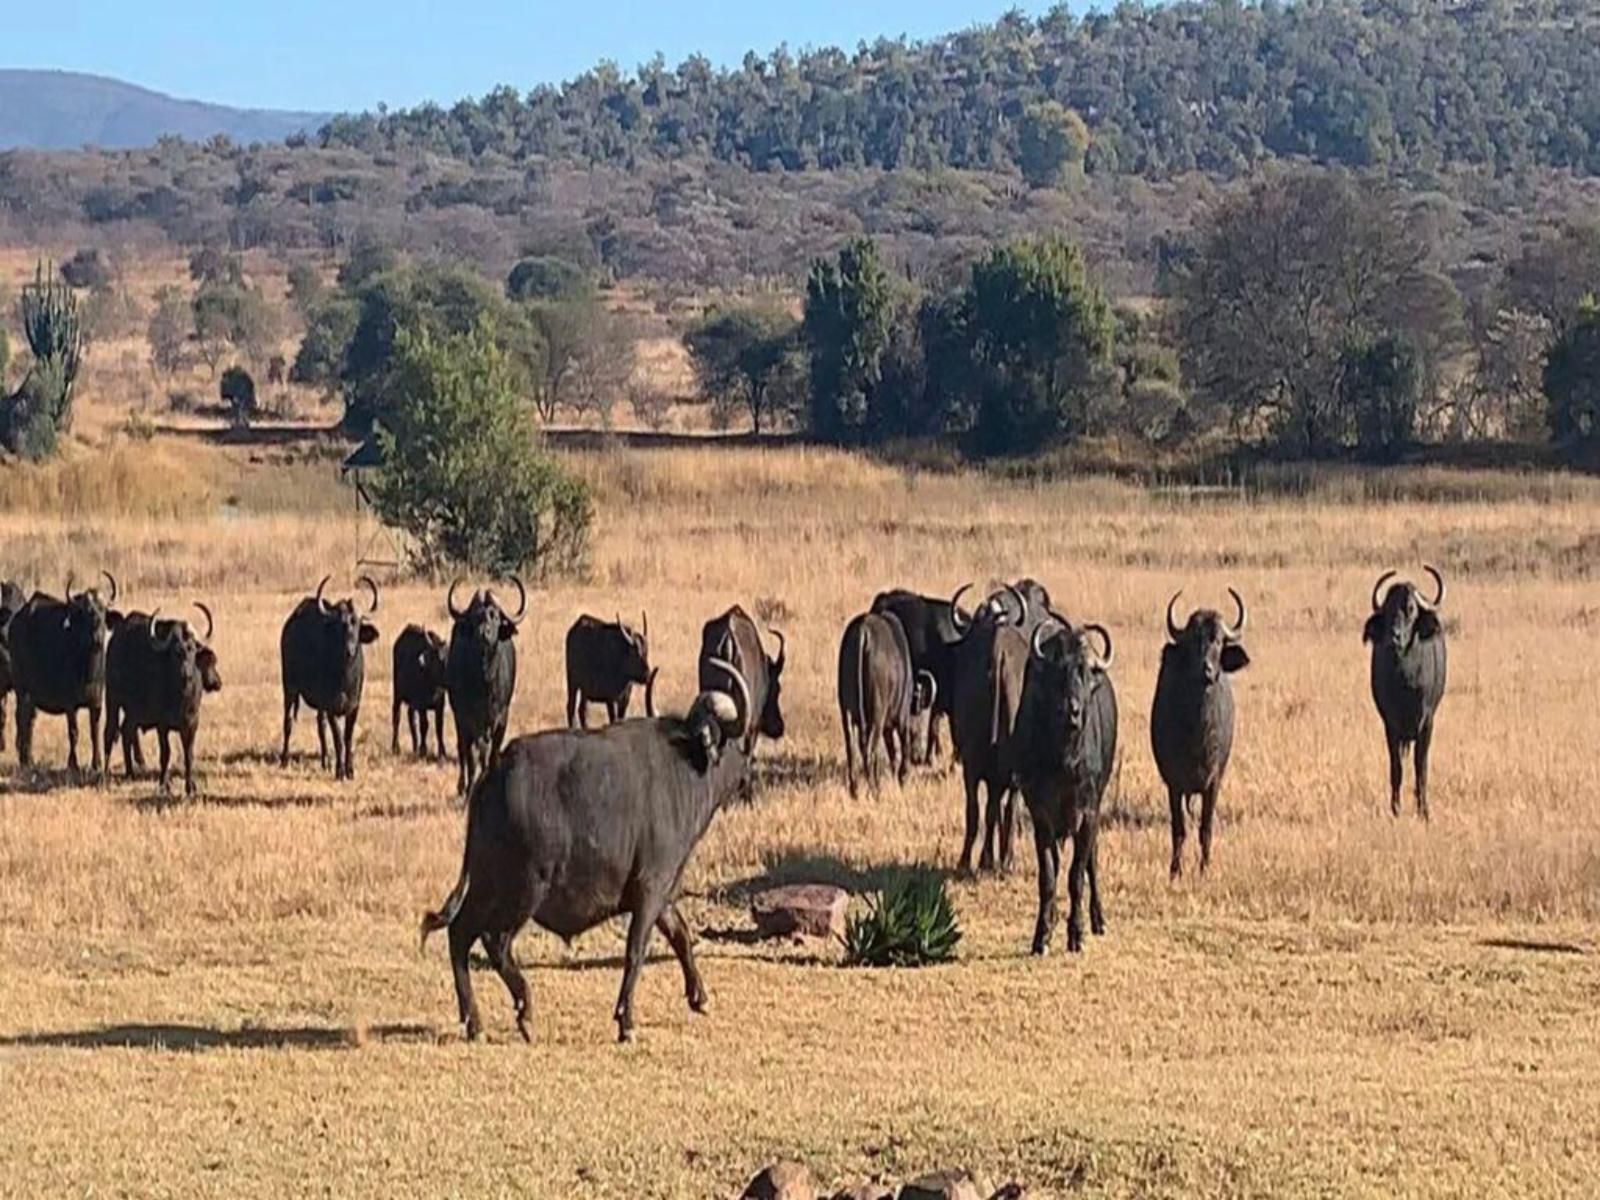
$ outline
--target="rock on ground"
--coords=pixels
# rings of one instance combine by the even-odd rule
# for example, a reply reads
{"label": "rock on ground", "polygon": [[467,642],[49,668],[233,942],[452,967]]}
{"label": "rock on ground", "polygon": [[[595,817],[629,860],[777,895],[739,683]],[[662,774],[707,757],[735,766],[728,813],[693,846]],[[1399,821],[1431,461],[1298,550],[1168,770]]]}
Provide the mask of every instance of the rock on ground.
{"label": "rock on ground", "polygon": [[988,1194],[968,1172],[961,1170],[934,1172],[905,1185],[900,1192],[899,1200],[985,1200]]}
{"label": "rock on ground", "polygon": [[758,931],[762,937],[781,937],[797,933],[815,937],[843,937],[850,894],[836,886],[817,884],[800,884],[772,888],[757,895],[752,902],[752,915]]}
{"label": "rock on ground", "polygon": [[804,1165],[793,1162],[781,1162],[765,1169],[754,1178],[742,1195],[741,1200],[816,1200],[817,1193],[807,1169]]}

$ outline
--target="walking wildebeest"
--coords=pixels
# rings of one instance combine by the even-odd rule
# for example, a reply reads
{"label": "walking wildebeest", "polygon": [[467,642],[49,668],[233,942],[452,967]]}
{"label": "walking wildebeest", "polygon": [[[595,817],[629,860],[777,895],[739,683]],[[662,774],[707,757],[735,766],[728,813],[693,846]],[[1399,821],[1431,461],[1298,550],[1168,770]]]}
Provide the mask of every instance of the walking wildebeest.
{"label": "walking wildebeest", "polygon": [[786,639],[778,629],[769,630],[780,641],[776,659],[768,659],[755,623],[739,605],[735,605],[703,626],[697,678],[700,692],[727,691],[727,680],[716,663],[718,659],[731,663],[739,669],[751,693],[752,721],[748,723],[745,735],[747,747],[753,750],[757,735],[780,740],[785,734],[785,725],[780,705],[781,678],[786,662]]}
{"label": "walking wildebeest", "polygon": [[878,750],[881,741],[899,783],[904,786],[911,751],[913,717],[937,699],[937,684],[930,672],[914,670],[906,634],[894,612],[860,614],[851,620],[842,636],[838,660],[837,693],[846,754],[848,787],[853,798],[857,795],[855,756],[858,752],[873,791],[879,785]]}
{"label": "walking wildebeest", "polygon": [[509,577],[519,592],[519,609],[515,615],[506,615],[491,590],[475,591],[467,607],[459,610],[453,602],[458,580],[452,581],[446,604],[453,621],[446,666],[446,684],[456,730],[458,762],[458,795],[467,796],[475,778],[498,758],[508,725],[510,705],[515,691],[517,660],[514,638],[527,606],[526,588],[516,576]]}
{"label": "walking wildebeest", "polygon": [[[354,737],[364,683],[364,646],[379,639],[378,627],[358,614],[350,597],[330,605],[322,595],[332,576],[326,576],[312,595],[301,600],[283,625],[280,648],[284,702],[283,737],[280,764],[286,768],[293,725],[302,700],[316,712],[321,766],[328,767],[327,734],[331,728],[336,779],[354,779]],[[368,614],[376,613],[379,603],[378,586],[366,575],[357,581],[369,589],[372,599]]]}
{"label": "walking wildebeest", "polygon": [[471,792],[462,870],[454,888],[439,910],[423,917],[422,941],[434,930],[447,929],[460,1019],[469,1041],[483,1029],[469,974],[468,952],[479,939],[513,999],[519,1033],[531,1042],[531,996],[513,956],[513,940],[529,920],[568,940],[615,916],[629,913],[625,968],[615,1014],[621,1041],[632,1038],[632,999],[653,928],[662,931],[680,962],[690,1009],[703,1012],[707,996],[693,956],[688,927],[674,903],[687,861],[719,807],[740,789],[749,765],[744,739],[752,709],[749,689],[735,665],[720,659],[711,664],[733,683],[738,699],[719,691],[702,692],[686,716],[621,722],[596,731],[556,730],[515,739]]}
{"label": "walking wildebeest", "polygon": [[[1029,646],[1020,629],[1029,617],[1026,601],[1008,585],[991,595],[970,619],[957,619],[963,638],[958,649],[951,714],[952,739],[962,766],[965,801],[965,832],[959,867],[961,874],[971,873],[971,853],[978,835],[980,785],[985,788],[984,841],[978,869],[993,870],[997,856],[1002,871],[1009,871],[1014,863],[1015,795],[1006,746],[1012,733],[1021,696]],[[951,600],[953,611],[970,585],[964,585]]]}
{"label": "walking wildebeest", "polygon": [[[107,604],[95,589],[74,593],[69,577],[64,601],[36,591],[12,618],[8,632],[13,685],[17,696],[17,746],[19,765],[31,766],[33,729],[36,712],[66,716],[69,742],[68,770],[75,775],[79,774],[77,710],[88,709],[93,771],[98,777],[102,771],[100,724],[104,699],[106,640],[109,627],[121,617],[108,613]],[[114,603],[119,592],[113,575],[101,572],[110,585],[110,603]]]}
{"label": "walking wildebeest", "polygon": [[392,652],[393,691],[391,753],[399,754],[399,731],[401,712],[404,707],[414,756],[421,757],[427,754],[429,716],[433,717],[438,762],[445,760],[443,721],[446,699],[446,650],[444,641],[439,635],[416,624],[408,624],[396,639]]}
{"label": "walking wildebeest", "polygon": [[[934,701],[929,709],[927,739],[920,761],[933,763],[939,749],[939,724],[941,717],[948,720],[955,693],[955,669],[961,640],[960,623],[968,614],[957,613],[949,600],[924,596],[900,588],[875,595],[870,611],[877,614],[892,613],[900,622],[906,637],[914,671],[929,675],[933,682]],[[914,752],[913,761],[920,760]]]}
{"label": "walking wildebeest", "polygon": [[128,613],[110,636],[106,657],[106,707],[105,752],[108,770],[113,747],[121,737],[125,777],[133,779],[135,763],[144,766],[136,751],[139,732],[154,729],[159,736],[160,793],[168,793],[171,761],[170,735],[175,732],[179,738],[184,761],[185,796],[194,797],[193,753],[203,694],[221,690],[216,655],[209,644],[215,629],[211,609],[197,601],[194,606],[207,618],[205,637],[197,639],[187,621],[157,619],[158,614]]}
{"label": "walking wildebeest", "polygon": [[[1085,874],[1089,882],[1091,931],[1103,935],[1105,924],[1098,885],[1097,842],[1100,803],[1116,756],[1117,710],[1114,687],[1108,673],[1114,652],[1110,635],[1102,626],[1091,624],[1076,629],[1048,620],[1035,630],[1031,643],[1021,708],[1010,747],[1016,775],[1032,820],[1038,863],[1039,904],[1032,953],[1044,955],[1057,920],[1056,891],[1062,841],[1073,838],[1073,854],[1069,869],[1068,952],[1082,950],[1082,894]],[[1096,650],[1087,639],[1093,633],[1103,641],[1103,650]]]}
{"label": "walking wildebeest", "polygon": [[1423,566],[1436,585],[1436,596],[1429,602],[1411,582],[1394,583],[1380,601],[1379,594],[1397,572],[1387,571],[1376,581],[1371,598],[1373,613],[1364,626],[1363,640],[1372,644],[1371,692],[1384,725],[1390,764],[1391,809],[1395,817],[1401,812],[1402,758],[1405,749],[1415,746],[1415,794],[1419,814],[1425,821],[1429,815],[1427,798],[1429,759],[1435,714],[1446,686],[1447,660],[1445,632],[1438,611],[1445,597],[1445,584],[1440,572],[1430,565]]}
{"label": "walking wildebeest", "polygon": [[1250,659],[1240,641],[1248,618],[1245,605],[1237,590],[1227,589],[1237,608],[1237,618],[1231,628],[1214,609],[1195,610],[1181,629],[1174,620],[1174,608],[1182,592],[1173,595],[1165,612],[1169,641],[1163,648],[1151,716],[1151,742],[1159,773],[1168,790],[1172,842],[1171,879],[1181,875],[1185,827],[1185,804],[1189,796],[1201,797],[1200,840],[1200,871],[1209,866],[1215,808],[1233,743],[1235,709],[1230,674],[1248,666]]}
{"label": "walking wildebeest", "polygon": [[0,584],[0,751],[4,751],[6,739],[6,698],[13,689],[11,659],[9,645],[9,628],[12,619],[26,601],[19,584],[7,580]]}
{"label": "walking wildebeest", "polygon": [[568,727],[587,727],[587,709],[592,702],[604,704],[609,723],[626,718],[635,684],[645,688],[646,716],[655,717],[653,687],[657,672],[649,662],[648,617],[645,613],[639,631],[627,626],[620,617],[612,624],[586,614],[579,617],[569,629],[565,641]]}

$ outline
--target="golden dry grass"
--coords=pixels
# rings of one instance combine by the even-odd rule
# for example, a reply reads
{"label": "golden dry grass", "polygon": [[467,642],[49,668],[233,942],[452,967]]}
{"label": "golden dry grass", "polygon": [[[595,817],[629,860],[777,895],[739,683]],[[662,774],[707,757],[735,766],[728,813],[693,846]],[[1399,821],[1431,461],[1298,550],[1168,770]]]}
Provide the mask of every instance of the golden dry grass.
{"label": "golden dry grass", "polygon": [[[537,592],[523,631],[515,730],[553,725],[562,710],[561,633],[579,611],[649,613],[666,703],[688,701],[700,622],[735,599],[769,614],[790,633],[789,738],[768,752],[760,802],[720,815],[691,864],[688,907],[713,1004],[707,1018],[686,1013],[674,964],[657,958],[639,989],[640,1043],[612,1044],[621,929],[602,928],[569,948],[536,931],[519,944],[535,990],[537,1044],[518,1044],[498,980],[478,977],[491,1044],[461,1046],[442,945],[416,954],[415,921],[454,881],[462,828],[450,770],[388,755],[388,641],[410,619],[444,627],[442,588],[398,581],[385,590],[353,785],[334,786],[308,758],[315,732],[302,718],[292,768],[277,770],[277,627],[293,601],[325,571],[348,571],[359,534],[329,465],[258,463],[159,438],[120,466],[105,457],[0,479],[0,564],[34,582],[110,566],[138,605],[215,601],[225,691],[208,701],[201,736],[204,801],[160,807],[148,783],[89,790],[5,769],[0,799],[0,1191],[17,1194],[727,1196],[772,1157],[800,1156],[828,1186],[958,1163],[1048,1196],[1581,1195],[1600,1171],[1600,981],[1593,928],[1600,911],[1600,775],[1590,733],[1600,609],[1594,595],[1600,490],[1582,480],[1389,476],[1385,488],[1435,498],[1373,504],[1338,482],[1289,498],[1164,494],[1097,480],[1042,484],[917,475],[822,451],[672,450],[579,457],[602,497],[591,581]],[[768,880],[834,879],[862,888],[897,863],[953,864],[961,832],[957,776],[919,773],[907,789],[852,803],[845,794],[832,680],[839,629],[883,584],[933,589],[1027,572],[1045,580],[1067,612],[1106,622],[1117,636],[1124,743],[1103,856],[1110,932],[1078,959],[1026,957],[1035,899],[1031,855],[1014,878],[952,884],[966,934],[958,966],[906,973],[845,970],[835,946],[748,945],[747,895]],[[1211,877],[1168,886],[1164,809],[1145,738],[1164,604],[1174,587],[1211,602],[1231,583],[1251,600],[1250,669],[1238,679],[1241,730]],[[1429,558],[1449,573],[1452,684],[1439,720],[1432,827],[1387,815],[1384,760],[1359,636],[1374,575]],[[40,727],[39,758],[58,767],[65,754],[59,720]]]}

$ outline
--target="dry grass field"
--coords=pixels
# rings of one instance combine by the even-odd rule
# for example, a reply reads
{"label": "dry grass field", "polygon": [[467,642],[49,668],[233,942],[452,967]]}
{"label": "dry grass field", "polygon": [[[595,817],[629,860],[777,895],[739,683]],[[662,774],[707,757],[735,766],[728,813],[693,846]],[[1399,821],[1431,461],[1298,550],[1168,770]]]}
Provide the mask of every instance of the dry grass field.
{"label": "dry grass field", "polygon": [[[515,731],[556,724],[563,704],[561,634],[578,612],[648,612],[666,703],[688,702],[700,622],[737,599],[789,632],[788,739],[767,750],[758,802],[720,814],[693,860],[687,887],[712,1009],[691,1017],[660,939],[638,993],[639,1042],[613,1043],[622,929],[607,926],[569,946],[533,930],[518,945],[534,989],[536,1044],[519,1043],[499,981],[479,975],[488,1044],[461,1044],[442,940],[417,953],[416,920],[455,880],[462,826],[450,767],[419,766],[389,754],[389,641],[408,620],[445,628],[443,587],[386,579],[352,785],[337,786],[316,768],[314,724],[302,716],[291,768],[277,769],[279,622],[325,571],[348,582],[362,532],[326,458],[288,462],[164,438],[81,449],[61,467],[0,472],[0,567],[34,585],[111,568],[131,605],[214,603],[224,691],[207,701],[201,735],[202,801],[161,805],[148,781],[93,790],[66,782],[61,721],[41,723],[38,775],[0,771],[0,1186],[6,1195],[348,1195],[731,1196],[766,1161],[794,1155],[828,1186],[958,1164],[1047,1196],[1588,1195],[1600,1173],[1600,769],[1594,734],[1600,655],[1600,486],[1565,478],[1425,474],[1321,476],[1298,494],[1165,494],[1098,480],[1029,484],[904,472],[833,453],[705,448],[579,455],[601,501],[591,580],[536,591],[521,636]],[[747,897],[769,881],[834,880],[862,890],[900,863],[952,867],[961,839],[958,776],[925,772],[875,798],[848,800],[832,686],[838,632],[881,585],[932,589],[1024,573],[1042,578],[1068,613],[1105,622],[1115,634],[1124,737],[1103,852],[1109,932],[1078,957],[1028,958],[1035,899],[1031,853],[1013,878],[951,883],[965,935],[958,965],[902,973],[846,969],[834,945],[751,944]],[[1249,598],[1251,667],[1237,679],[1241,726],[1210,877],[1168,885],[1165,810],[1147,745],[1147,715],[1169,592],[1220,605],[1231,583]],[[1374,576],[1427,559],[1446,570],[1452,678],[1438,722],[1432,824],[1388,815],[1382,737],[1367,693],[1361,629]]]}

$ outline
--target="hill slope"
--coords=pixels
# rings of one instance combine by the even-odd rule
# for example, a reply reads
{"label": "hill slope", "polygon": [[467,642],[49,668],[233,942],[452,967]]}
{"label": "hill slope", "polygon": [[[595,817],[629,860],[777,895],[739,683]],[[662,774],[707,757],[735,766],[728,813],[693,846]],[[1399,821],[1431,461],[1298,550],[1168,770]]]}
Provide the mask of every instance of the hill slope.
{"label": "hill slope", "polygon": [[243,109],[179,99],[105,77],[54,70],[0,69],[0,148],[73,149],[88,145],[117,150],[151,145],[167,134],[201,142],[221,133],[240,143],[281,141],[295,132],[313,132],[328,119],[325,114]]}

